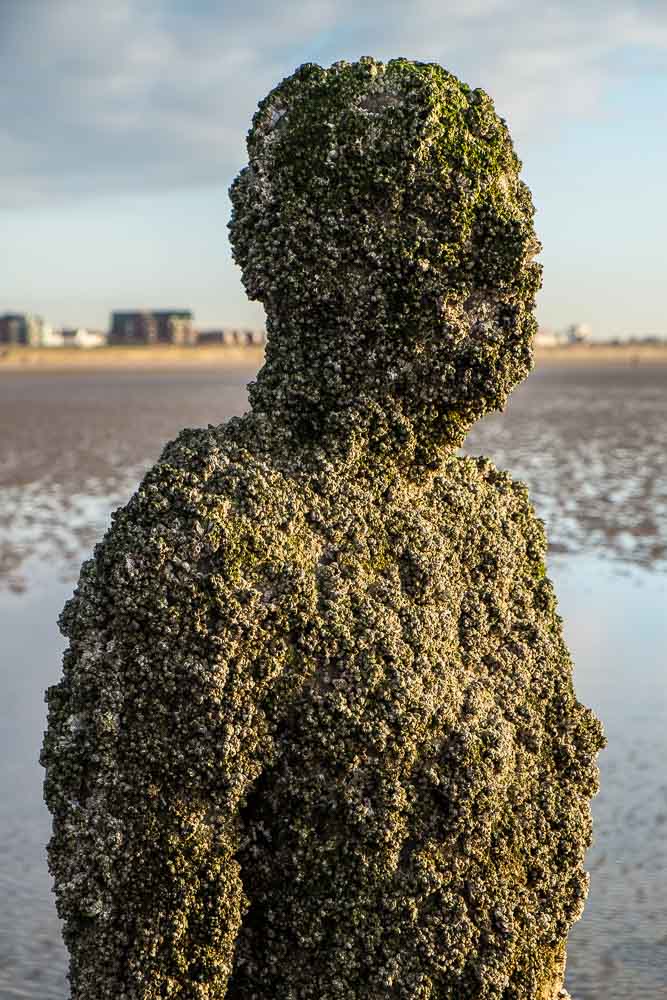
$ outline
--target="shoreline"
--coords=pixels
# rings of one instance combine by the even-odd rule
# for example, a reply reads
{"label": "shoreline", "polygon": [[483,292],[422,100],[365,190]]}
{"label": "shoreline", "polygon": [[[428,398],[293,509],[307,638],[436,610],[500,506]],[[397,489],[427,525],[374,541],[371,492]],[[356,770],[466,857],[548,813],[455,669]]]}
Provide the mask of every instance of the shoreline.
{"label": "shoreline", "polygon": [[[51,348],[4,347],[0,346],[0,373],[63,373],[116,371],[131,372],[244,368],[259,369],[263,361],[264,346],[223,346],[219,345],[189,346],[159,345],[128,347],[106,347],[87,349],[69,347]],[[537,348],[535,352],[535,367],[562,366],[575,366],[626,367],[667,365],[667,343],[659,345],[627,344],[618,346],[604,345],[576,345],[564,347]]]}
{"label": "shoreline", "polygon": [[635,344],[629,343],[616,346],[607,344],[585,344],[557,347],[544,347],[535,349],[535,367],[554,365],[580,365],[591,366],[598,365],[603,367],[649,365],[667,365],[667,341],[663,344]]}
{"label": "shoreline", "polygon": [[3,348],[0,344],[0,373],[74,372],[135,371],[159,371],[185,369],[199,370],[204,369],[259,368],[263,361],[264,346],[223,346],[219,345],[189,346],[164,345],[154,346],[81,348],[69,347],[42,348],[12,347]]}

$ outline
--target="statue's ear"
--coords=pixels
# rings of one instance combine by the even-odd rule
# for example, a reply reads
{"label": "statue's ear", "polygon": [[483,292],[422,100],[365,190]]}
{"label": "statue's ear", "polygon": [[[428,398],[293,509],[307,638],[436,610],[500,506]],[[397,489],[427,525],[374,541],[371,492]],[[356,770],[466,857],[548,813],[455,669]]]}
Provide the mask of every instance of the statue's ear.
{"label": "statue's ear", "polygon": [[274,141],[287,124],[288,120],[289,110],[285,96],[279,92],[270,96],[255,116],[251,135],[252,143],[252,152],[256,155],[262,151],[266,143]]}
{"label": "statue's ear", "polygon": [[277,136],[284,130],[289,121],[290,111],[309,94],[313,92],[327,78],[327,72],[316,63],[306,63],[296,69],[294,73],[279,84],[260,102],[252,120],[252,127],[248,136],[248,151],[250,159],[264,156]]}

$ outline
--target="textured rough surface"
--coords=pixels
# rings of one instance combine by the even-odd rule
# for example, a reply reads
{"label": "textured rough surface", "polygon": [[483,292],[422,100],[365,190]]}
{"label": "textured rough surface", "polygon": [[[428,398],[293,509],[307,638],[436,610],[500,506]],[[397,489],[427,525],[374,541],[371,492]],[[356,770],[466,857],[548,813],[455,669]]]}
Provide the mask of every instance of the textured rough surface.
{"label": "textured rough surface", "polygon": [[544,561],[546,538],[522,486],[484,460],[456,457],[470,423],[502,402],[530,367],[534,296],[539,283],[532,207],[506,127],[483,92],[471,90],[436,65],[361,63],[302,67],[261,102],[248,139],[249,164],[232,186],[232,242],[249,294],[266,303],[269,336],[266,364],[250,391],[252,411],[219,427],[185,431],[166,449],[86,564],[60,622],[70,641],[61,682],[48,691],[49,723],[43,750],[46,800],[55,818],[49,853],[70,961],[74,1000],[335,1000],[555,1000],[561,993],[567,931],[582,909],[588,882],[582,864],[591,829],[589,802],[597,787],[596,754],[604,742],[599,722],[574,697],[571,666]]}

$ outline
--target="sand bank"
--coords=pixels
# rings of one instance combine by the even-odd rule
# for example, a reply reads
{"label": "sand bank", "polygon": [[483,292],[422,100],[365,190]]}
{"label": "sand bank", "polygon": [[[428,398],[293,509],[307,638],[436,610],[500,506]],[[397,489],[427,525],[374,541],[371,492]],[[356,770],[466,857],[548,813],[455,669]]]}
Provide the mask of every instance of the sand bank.
{"label": "sand bank", "polygon": [[587,344],[537,349],[535,353],[536,365],[593,365],[606,366],[649,365],[667,365],[667,341],[660,345],[634,344],[625,344],[617,346],[602,344]]}
{"label": "sand bank", "polygon": [[13,372],[40,371],[55,372],[121,370],[212,369],[247,368],[258,369],[262,363],[264,350],[260,345],[247,347],[212,345],[188,347],[171,345],[124,347],[104,347],[91,349],[71,348],[37,348],[13,347],[3,348],[0,344],[0,372]]}
{"label": "sand bank", "polygon": [[[109,347],[93,349],[0,347],[0,373],[35,371],[58,372],[120,370],[216,369],[245,368],[257,370],[262,365],[264,349],[260,346],[243,347],[214,345],[187,347],[160,345],[159,346]],[[576,345],[568,347],[539,348],[535,356],[537,365],[561,365],[566,366],[591,365],[608,366],[667,365],[667,342],[663,345],[624,345],[615,347],[606,345]]]}

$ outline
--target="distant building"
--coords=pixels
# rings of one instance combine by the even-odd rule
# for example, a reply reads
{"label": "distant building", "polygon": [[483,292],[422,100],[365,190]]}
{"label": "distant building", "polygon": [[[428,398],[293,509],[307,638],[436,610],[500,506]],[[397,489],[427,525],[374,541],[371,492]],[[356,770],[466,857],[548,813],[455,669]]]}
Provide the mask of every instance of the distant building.
{"label": "distant building", "polygon": [[548,328],[540,327],[535,337],[535,347],[539,348],[552,347],[557,347],[563,341],[560,335],[554,331]]}
{"label": "distant building", "polygon": [[571,344],[578,343],[582,343],[590,340],[592,331],[590,326],[585,323],[580,323],[576,324],[572,324],[566,329],[565,334],[567,342]]}
{"label": "distant building", "polygon": [[639,336],[634,336],[630,338],[630,341],[649,346],[661,346],[665,344],[667,339],[667,337],[654,334]]}
{"label": "distant building", "polygon": [[535,347],[542,348],[564,346],[587,342],[591,336],[591,328],[588,324],[582,323],[570,325],[561,331],[555,331],[549,328],[544,327],[540,327],[535,337]]}
{"label": "distant building", "polygon": [[145,310],[143,311],[117,311],[112,314],[110,331],[108,340],[110,344],[122,345],[168,343],[175,344],[193,344],[196,340],[196,334],[193,327],[193,313],[189,310]]}
{"label": "distant building", "polygon": [[106,345],[106,335],[99,331],[94,331],[83,328],[77,328],[75,329],[62,329],[61,334],[62,342],[64,346],[71,346],[79,348],[94,348]]}
{"label": "distant building", "polygon": [[246,344],[259,346],[265,344],[266,340],[266,335],[264,330],[244,330],[243,334]]}
{"label": "distant building", "polygon": [[52,348],[61,347],[64,345],[64,340],[62,331],[58,330],[54,330],[50,324],[43,324],[40,346]]}
{"label": "distant building", "polygon": [[197,339],[197,343],[201,345],[206,345],[215,344],[228,346],[237,343],[235,335],[237,331],[228,329],[213,329],[211,330],[202,330],[198,331]]}
{"label": "distant building", "polygon": [[157,325],[152,313],[146,312],[113,312],[108,340],[110,344],[141,344],[152,343],[157,340]]}
{"label": "distant building", "polygon": [[0,343],[7,344],[38,347],[42,342],[44,323],[42,318],[35,315],[23,313],[6,313],[0,317]]}
{"label": "distant building", "polygon": [[264,345],[266,337],[265,331],[261,330],[242,329],[232,328],[219,328],[221,329],[203,330],[198,332],[197,341],[200,344],[218,344],[230,346]]}

